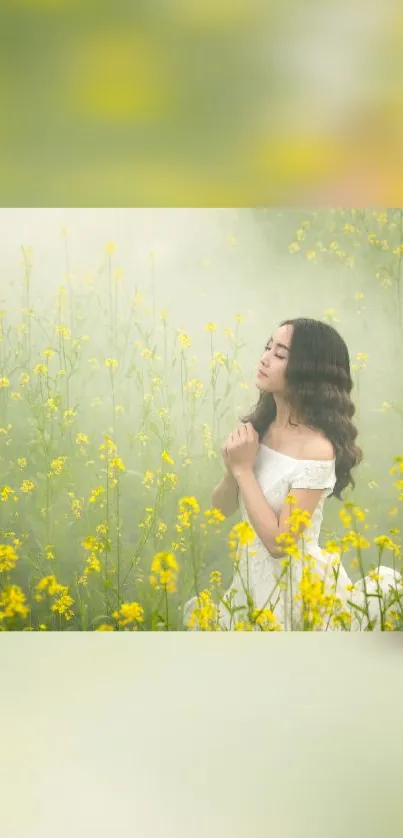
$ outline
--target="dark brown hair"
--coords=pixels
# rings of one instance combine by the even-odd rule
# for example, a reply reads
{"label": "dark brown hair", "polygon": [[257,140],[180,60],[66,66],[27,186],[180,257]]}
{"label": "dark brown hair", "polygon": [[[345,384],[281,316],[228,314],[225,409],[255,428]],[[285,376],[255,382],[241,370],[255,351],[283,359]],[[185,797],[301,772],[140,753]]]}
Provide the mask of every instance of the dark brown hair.
{"label": "dark brown hair", "polygon": [[[355,443],[358,431],[351,420],[356,411],[350,395],[353,388],[348,349],[344,340],[333,327],[320,321],[308,318],[284,320],[279,326],[290,325],[294,327],[286,371],[287,393],[291,407],[301,422],[322,432],[334,446],[336,482],[332,494],[341,501],[341,494],[348,485],[356,486],[350,471],[362,461],[363,452]],[[276,416],[276,404],[273,394],[262,391],[256,404],[249,415],[239,420],[253,425],[261,441]]]}

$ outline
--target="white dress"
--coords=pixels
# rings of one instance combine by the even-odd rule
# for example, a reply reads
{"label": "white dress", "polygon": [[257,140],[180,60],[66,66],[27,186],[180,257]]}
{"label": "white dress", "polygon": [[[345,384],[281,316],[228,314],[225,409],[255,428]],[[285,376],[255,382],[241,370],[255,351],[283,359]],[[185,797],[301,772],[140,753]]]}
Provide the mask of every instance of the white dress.
{"label": "white dress", "polygon": [[[343,565],[339,562],[336,591],[333,566],[338,556],[320,549],[319,540],[325,498],[332,493],[336,480],[335,461],[300,460],[281,453],[260,443],[253,470],[265,497],[272,510],[278,515],[288,494],[294,489],[323,489],[323,494],[311,518],[310,526],[304,530],[305,550],[316,561],[312,572],[325,580],[326,592],[335,592],[351,617],[350,630],[364,630],[367,625],[367,617],[349,605],[348,599],[364,609],[365,605],[364,583],[368,594],[378,594],[378,583],[367,576],[355,583],[354,591],[346,589],[352,583]],[[239,548],[239,568],[235,572],[230,586],[223,596],[225,601],[229,595],[231,606],[242,607],[233,617],[222,602],[219,607],[219,625],[222,630],[232,630],[236,622],[247,619],[247,604],[245,586],[253,598],[254,606],[258,609],[265,608],[273,612],[282,630],[298,630],[298,602],[294,599],[302,573],[302,559],[293,559],[288,575],[287,591],[277,586],[282,574],[285,581],[282,559],[272,557],[256,534],[253,543]],[[391,586],[403,592],[403,580],[399,573],[386,566],[379,566],[379,586],[384,596],[389,596]],[[380,618],[379,598],[373,596],[368,598],[368,607],[371,620]],[[184,606],[184,625],[188,628],[188,621],[194,607],[198,606],[197,597],[192,597]],[[251,524],[240,492],[239,503],[242,520]],[[321,630],[337,630],[337,626],[332,627],[325,621]],[[374,628],[380,629],[380,619]],[[298,545],[302,550],[302,539]],[[356,555],[353,549],[350,556]]]}

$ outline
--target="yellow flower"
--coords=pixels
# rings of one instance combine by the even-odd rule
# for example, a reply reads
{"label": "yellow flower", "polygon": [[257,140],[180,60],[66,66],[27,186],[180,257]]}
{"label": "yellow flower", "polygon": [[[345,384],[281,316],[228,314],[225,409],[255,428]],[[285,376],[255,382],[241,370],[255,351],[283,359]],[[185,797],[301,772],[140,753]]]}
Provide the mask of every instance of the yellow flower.
{"label": "yellow flower", "polygon": [[51,596],[61,592],[64,588],[57,581],[55,575],[44,576],[37,584],[36,587],[37,592],[47,591]]}
{"label": "yellow flower", "polygon": [[288,249],[290,253],[295,253],[299,251],[300,251],[300,245],[296,242],[294,242],[290,244]]}
{"label": "yellow flower", "polygon": [[217,331],[217,327],[216,323],[212,322],[208,322],[205,327],[205,331],[208,332],[215,332]]}
{"label": "yellow flower", "polygon": [[154,475],[152,471],[148,470],[147,469],[144,475],[143,481],[143,483],[146,487],[147,488],[153,485],[154,479]]}
{"label": "yellow flower", "polygon": [[84,548],[85,549],[91,551],[97,549],[98,542],[96,538],[93,536],[87,536],[81,543],[81,544]]}
{"label": "yellow flower", "polygon": [[24,493],[28,493],[32,492],[35,488],[35,484],[33,481],[25,480],[24,480],[21,485],[21,489]]}
{"label": "yellow flower", "polygon": [[54,398],[48,398],[45,403],[50,413],[54,413],[58,411],[58,408],[56,402]]}
{"label": "yellow flower", "polygon": [[324,317],[330,321],[335,323],[340,322],[336,317],[336,310],[332,308],[327,308],[324,313]]}
{"label": "yellow flower", "polygon": [[7,572],[13,569],[18,559],[18,556],[14,548],[10,545],[6,545],[2,544],[4,545],[0,545],[0,572]]}
{"label": "yellow flower", "polygon": [[68,339],[72,336],[70,334],[70,330],[67,326],[63,325],[60,325],[56,327],[56,333],[59,335]]}
{"label": "yellow flower", "polygon": [[168,527],[166,523],[162,521],[158,521],[156,533],[156,537],[160,539],[162,539],[166,533],[168,529]]}
{"label": "yellow flower", "polygon": [[260,628],[266,631],[280,631],[281,627],[277,619],[274,614],[271,610],[264,609],[262,610],[255,610],[252,614],[252,618]]}
{"label": "yellow flower", "polygon": [[17,616],[24,618],[29,614],[29,609],[25,604],[26,599],[24,594],[20,587],[16,585],[11,585],[4,588],[0,596],[0,622]]}
{"label": "yellow flower", "polygon": [[240,621],[235,623],[234,627],[234,631],[254,631],[254,625],[245,619],[244,621]]}
{"label": "yellow flower", "polygon": [[100,535],[107,535],[109,530],[108,531],[108,526],[107,522],[103,522],[96,527],[96,532]]}
{"label": "yellow flower", "polygon": [[107,358],[105,361],[105,367],[113,369],[116,369],[118,366],[118,362],[116,359],[112,358]]}
{"label": "yellow flower", "polygon": [[352,516],[347,513],[346,509],[341,509],[339,512],[339,516],[345,528],[348,528],[351,524],[351,517]]}
{"label": "yellow flower", "polygon": [[100,624],[96,630],[97,631],[114,631],[113,627],[111,625],[107,624]]}
{"label": "yellow flower", "polygon": [[333,554],[333,553],[336,554],[340,553],[340,545],[334,540],[330,540],[326,542],[325,548],[326,552]]}
{"label": "yellow flower", "polygon": [[86,574],[90,572],[96,572],[100,573],[101,571],[101,564],[99,559],[92,555],[90,555],[90,556],[86,561]]}
{"label": "yellow flower", "polygon": [[162,475],[162,484],[165,484],[170,483],[171,487],[173,488],[177,485],[178,479],[177,475],[175,473],[171,473],[167,472]]}
{"label": "yellow flower", "polygon": [[346,535],[342,537],[341,541],[342,547],[348,550],[350,546],[355,549],[367,549],[370,547],[370,543],[359,533],[352,530],[350,530]]}
{"label": "yellow flower", "polygon": [[200,593],[200,595],[197,600],[197,605],[193,609],[188,621],[189,628],[193,628],[198,627],[201,631],[215,630],[217,627],[218,610],[212,600],[210,591],[207,589]]}
{"label": "yellow flower", "polygon": [[161,455],[161,458],[168,463],[173,465],[174,463],[174,461],[170,456],[167,451],[164,450]]}
{"label": "yellow flower", "polygon": [[2,503],[3,502],[4,503],[8,502],[9,497],[12,496],[15,498],[14,491],[10,486],[4,485],[6,486],[3,486],[0,493]]}
{"label": "yellow flower", "polygon": [[4,388],[4,389],[9,387],[10,383],[9,379],[7,377],[3,377],[1,378],[0,379],[0,388]]}
{"label": "yellow flower", "polygon": [[55,475],[59,475],[63,470],[67,461],[67,456],[60,456],[51,461],[51,470],[48,474],[50,476]]}
{"label": "yellow flower", "polygon": [[186,382],[185,387],[186,391],[191,393],[195,398],[199,398],[201,395],[204,387],[203,383],[197,379],[193,379]]}
{"label": "yellow flower", "polygon": [[151,571],[153,575],[150,578],[150,583],[158,589],[162,588],[168,592],[174,593],[176,590],[177,575],[179,567],[174,555],[175,554],[163,551],[156,554],[152,560]]}
{"label": "yellow flower", "polygon": [[307,510],[302,510],[297,508],[293,510],[290,516],[286,522],[290,524],[290,532],[298,533],[302,524],[305,528],[309,526],[311,520],[311,516]]}
{"label": "yellow flower", "polygon": [[76,436],[76,444],[81,445],[85,445],[89,444],[89,441],[87,436],[83,433],[77,433]]}
{"label": "yellow flower", "polygon": [[114,619],[116,619],[121,627],[125,627],[133,623],[133,630],[137,630],[137,624],[144,621],[144,610],[138,602],[123,603],[119,610],[116,610],[113,614]]}
{"label": "yellow flower", "polygon": [[34,368],[33,373],[37,376],[44,375],[47,373],[47,369],[45,365],[43,364],[37,364]]}
{"label": "yellow flower", "polygon": [[67,620],[71,619],[74,615],[70,608],[74,601],[68,593],[68,588],[63,585],[63,589],[58,599],[52,604],[51,609],[52,611],[56,612],[65,617],[66,621]]}
{"label": "yellow flower", "polygon": [[217,525],[225,521],[225,517],[221,511],[217,507],[212,509],[207,509],[204,514],[206,518],[207,517],[209,525]]}
{"label": "yellow flower", "polygon": [[231,534],[235,535],[239,539],[239,544],[243,546],[254,542],[255,538],[255,532],[247,521],[244,521],[234,526],[231,531]]}
{"label": "yellow flower", "polygon": [[[392,552],[399,557],[401,554],[401,549],[400,545],[395,543],[392,539],[385,535],[380,535],[374,539],[374,544],[382,549],[380,550],[386,549]],[[394,529],[390,532],[397,534],[401,531]]]}
{"label": "yellow flower", "polygon": [[220,571],[215,570],[211,572],[209,580],[210,584],[213,586],[219,587],[222,583],[222,575]]}
{"label": "yellow flower", "polygon": [[353,369],[356,371],[363,369],[366,367],[366,362],[368,358],[367,354],[363,353],[358,353],[356,357],[357,364],[353,365]]}
{"label": "yellow flower", "polygon": [[191,345],[191,341],[189,335],[181,329],[177,330],[179,337],[179,341],[182,348],[189,348]]}
{"label": "yellow flower", "polygon": [[217,366],[223,365],[227,362],[227,357],[224,353],[220,352],[214,352],[211,361],[211,366],[214,370]]}
{"label": "yellow flower", "polygon": [[[297,544],[293,535],[289,531],[276,536],[275,540],[278,545],[283,547],[286,554],[297,559],[301,558],[301,554]],[[284,567],[288,562],[287,558],[284,562]]]}
{"label": "yellow flower", "polygon": [[368,577],[373,581],[377,583],[380,583],[385,578],[379,574],[378,570],[373,569],[368,572]]}
{"label": "yellow flower", "polygon": [[173,553],[165,552],[158,552],[154,557],[152,562],[151,569],[153,573],[160,573],[164,570],[168,569],[177,570],[179,569],[178,564],[175,557]]}
{"label": "yellow flower", "polygon": [[224,328],[223,330],[224,334],[228,339],[233,340],[235,336],[233,329],[229,328]]}
{"label": "yellow flower", "polygon": [[64,411],[63,416],[65,420],[65,424],[68,426],[72,424],[74,418],[77,414],[77,412],[71,409],[69,409]]}
{"label": "yellow flower", "polygon": [[192,512],[197,515],[200,511],[200,507],[197,500],[194,496],[187,496],[181,498],[179,503],[181,512],[186,511]]}
{"label": "yellow flower", "polygon": [[110,241],[106,244],[105,249],[106,253],[109,255],[113,255],[116,251],[117,247],[115,242],[111,241]]}

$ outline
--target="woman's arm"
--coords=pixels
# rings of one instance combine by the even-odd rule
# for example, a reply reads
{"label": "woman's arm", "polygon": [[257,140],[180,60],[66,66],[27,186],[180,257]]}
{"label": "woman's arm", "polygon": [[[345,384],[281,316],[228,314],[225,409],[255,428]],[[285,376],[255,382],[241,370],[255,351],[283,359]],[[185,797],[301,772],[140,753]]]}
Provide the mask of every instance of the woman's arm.
{"label": "woman's arm", "polygon": [[[249,469],[243,469],[236,472],[236,478],[252,527],[264,546],[273,557],[280,558],[288,554],[275,540],[280,535],[291,530],[286,522],[290,515],[290,508],[289,504],[284,504],[278,517],[267,502],[260,486],[253,471]],[[323,493],[323,489],[292,489],[292,494],[295,499],[297,508],[307,512],[311,517]],[[307,524],[302,519],[297,533],[292,533],[297,541]]]}
{"label": "woman's arm", "polygon": [[213,491],[212,498],[212,503],[213,507],[218,508],[226,517],[230,517],[235,513],[238,508],[238,497],[239,487],[236,479],[228,469],[226,473],[220,482]]}

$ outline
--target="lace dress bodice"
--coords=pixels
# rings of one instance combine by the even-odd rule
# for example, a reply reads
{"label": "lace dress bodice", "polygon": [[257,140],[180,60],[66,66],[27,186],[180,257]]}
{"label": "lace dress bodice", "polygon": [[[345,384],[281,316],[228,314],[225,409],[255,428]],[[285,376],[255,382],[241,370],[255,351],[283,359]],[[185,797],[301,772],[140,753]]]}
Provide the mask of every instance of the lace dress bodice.
{"label": "lace dress bodice", "polygon": [[[310,527],[305,530],[305,537],[310,539],[310,546],[318,545],[323,516],[323,508],[325,499],[332,493],[336,481],[335,460],[326,461],[316,460],[300,460],[281,453],[260,443],[253,470],[265,497],[269,505],[278,516],[287,496],[294,489],[306,488],[323,489],[323,494],[312,516]],[[250,522],[241,494],[239,504],[242,520]],[[256,536],[254,547],[263,548],[260,539]]]}

